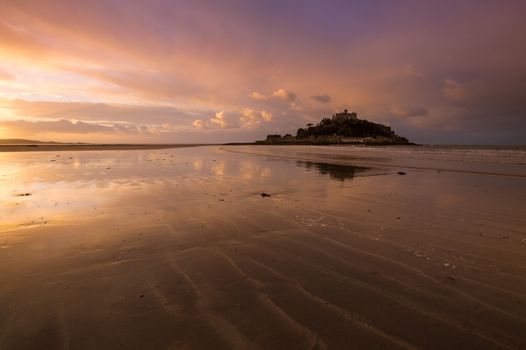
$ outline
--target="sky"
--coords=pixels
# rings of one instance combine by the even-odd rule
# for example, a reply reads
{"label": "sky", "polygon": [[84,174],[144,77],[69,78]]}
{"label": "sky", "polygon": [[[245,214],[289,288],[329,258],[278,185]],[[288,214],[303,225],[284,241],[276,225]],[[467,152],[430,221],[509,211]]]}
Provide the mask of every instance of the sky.
{"label": "sky", "polygon": [[22,138],[71,142],[206,143],[256,141],[270,133],[293,134],[308,123],[315,123],[345,108],[357,112],[359,118],[392,126],[398,134],[418,143],[437,144],[526,144],[526,1],[522,0],[264,0],[0,0],[0,138]]}

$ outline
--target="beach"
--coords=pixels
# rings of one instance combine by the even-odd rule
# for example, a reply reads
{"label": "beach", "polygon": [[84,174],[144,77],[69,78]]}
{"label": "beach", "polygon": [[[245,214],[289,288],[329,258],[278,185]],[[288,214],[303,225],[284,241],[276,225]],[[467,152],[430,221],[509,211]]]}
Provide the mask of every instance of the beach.
{"label": "beach", "polygon": [[187,147],[194,147],[201,146],[198,144],[85,144],[79,143],[75,144],[57,143],[39,143],[17,144],[4,144],[0,143],[0,152],[35,152],[39,151],[44,152],[83,151],[93,151],[102,150],[106,151],[125,150],[148,150],[165,149]]}
{"label": "beach", "polygon": [[0,152],[0,349],[472,349],[526,349],[526,148],[455,147],[214,146],[157,149],[89,149],[55,148],[34,152]]}

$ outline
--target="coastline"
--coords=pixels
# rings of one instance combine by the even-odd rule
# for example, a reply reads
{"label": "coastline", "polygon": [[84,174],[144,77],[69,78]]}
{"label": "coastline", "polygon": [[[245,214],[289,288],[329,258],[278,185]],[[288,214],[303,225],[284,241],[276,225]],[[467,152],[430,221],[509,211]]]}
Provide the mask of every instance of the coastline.
{"label": "coastline", "polygon": [[[229,152],[276,159],[291,160],[302,160],[325,163],[371,167],[381,169],[402,169],[420,171],[430,171],[516,177],[526,177],[526,146],[495,147],[491,146],[408,146],[369,146],[359,145],[355,146],[341,145],[324,146],[314,145],[287,145],[284,150],[282,145],[236,145],[235,147],[221,146],[223,150]],[[509,155],[501,153],[507,151],[524,153],[521,158],[515,161]],[[456,156],[450,156],[450,152],[456,152]]]}
{"label": "coastline", "polygon": [[206,146],[210,146],[213,144],[14,144],[10,145],[4,144],[0,144],[0,152],[26,152],[49,151],[84,151],[107,150],[147,150],[179,148]]}

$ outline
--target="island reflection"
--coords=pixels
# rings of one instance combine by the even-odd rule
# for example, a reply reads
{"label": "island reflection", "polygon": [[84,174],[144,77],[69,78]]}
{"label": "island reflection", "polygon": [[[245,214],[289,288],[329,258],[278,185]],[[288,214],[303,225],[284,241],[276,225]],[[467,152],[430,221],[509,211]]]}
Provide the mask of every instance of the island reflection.
{"label": "island reflection", "polygon": [[296,163],[298,167],[303,167],[309,170],[313,169],[317,170],[321,174],[328,174],[331,180],[341,181],[350,180],[358,173],[368,170],[368,168],[356,166],[339,164],[334,164],[318,162],[304,161],[297,161]]}

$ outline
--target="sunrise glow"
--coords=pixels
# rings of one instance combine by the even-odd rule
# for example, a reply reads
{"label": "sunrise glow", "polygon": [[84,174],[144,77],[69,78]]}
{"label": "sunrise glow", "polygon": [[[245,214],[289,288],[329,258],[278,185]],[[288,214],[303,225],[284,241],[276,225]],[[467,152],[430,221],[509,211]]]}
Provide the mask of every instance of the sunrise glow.
{"label": "sunrise glow", "polygon": [[1,137],[90,141],[201,142],[253,141],[271,132],[290,132],[343,108],[351,108],[371,120],[395,126],[399,132],[418,142],[434,143],[518,143],[525,132],[526,48],[526,27],[522,14],[526,6],[523,1],[510,1],[514,6],[501,6],[501,2],[455,1],[394,3],[377,1],[368,2],[196,1],[97,1],[81,2],[56,0],[52,1],[1,1],[0,6],[0,117]]}

